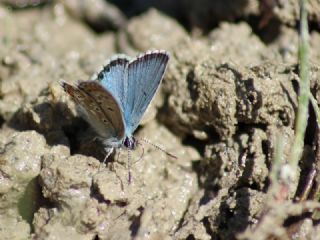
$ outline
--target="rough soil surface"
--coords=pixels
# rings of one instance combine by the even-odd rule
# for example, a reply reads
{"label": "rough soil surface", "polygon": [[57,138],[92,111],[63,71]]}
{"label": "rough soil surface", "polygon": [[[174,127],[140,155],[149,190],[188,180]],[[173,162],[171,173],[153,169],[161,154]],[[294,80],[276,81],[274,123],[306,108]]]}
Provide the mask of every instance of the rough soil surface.
{"label": "rough soil surface", "polygon": [[[319,220],[310,217],[310,210],[319,208],[318,203],[311,201],[297,201],[313,166],[317,164],[314,116],[310,115],[303,157],[300,162],[299,177],[290,187],[287,199],[277,202],[269,193],[270,177],[277,140],[281,135],[283,142],[283,159],[288,160],[293,142],[299,83],[297,60],[298,36],[295,28],[299,17],[298,1],[229,1],[188,1],[150,1],[136,0],[129,3],[113,1],[39,1],[33,5],[28,1],[7,1],[0,2],[0,239],[247,239],[316,239],[320,234]],[[128,185],[128,151],[119,151],[103,163],[105,152],[92,129],[77,113],[75,105],[59,86],[59,81],[75,82],[88,79],[115,53],[124,53],[133,56],[151,49],[166,49],[170,54],[170,61],[162,84],[135,134],[136,138],[145,138],[178,158],[172,158],[150,144],[144,144],[131,154],[132,183]],[[310,34],[311,54],[311,91],[319,104],[320,100],[320,29],[320,5],[318,1],[309,1],[310,22],[314,28]]]}

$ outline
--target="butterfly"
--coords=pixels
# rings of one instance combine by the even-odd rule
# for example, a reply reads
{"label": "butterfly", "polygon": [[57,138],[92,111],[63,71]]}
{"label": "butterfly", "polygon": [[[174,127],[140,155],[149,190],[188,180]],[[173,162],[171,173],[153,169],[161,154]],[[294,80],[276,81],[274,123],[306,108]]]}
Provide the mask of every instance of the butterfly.
{"label": "butterfly", "polygon": [[87,81],[79,81],[77,85],[71,85],[62,80],[61,85],[65,91],[77,105],[79,112],[84,118],[95,130],[105,147],[107,154],[105,160],[113,152],[115,148],[126,148],[133,151],[137,145],[137,141],[133,136],[134,131],[136,130],[142,117],[155,94],[162,80],[169,60],[169,56],[167,52],[163,50],[156,50],[154,51],[149,51],[134,58],[131,58],[125,55],[118,55],[109,61],[98,74],[94,75],[92,79]]}

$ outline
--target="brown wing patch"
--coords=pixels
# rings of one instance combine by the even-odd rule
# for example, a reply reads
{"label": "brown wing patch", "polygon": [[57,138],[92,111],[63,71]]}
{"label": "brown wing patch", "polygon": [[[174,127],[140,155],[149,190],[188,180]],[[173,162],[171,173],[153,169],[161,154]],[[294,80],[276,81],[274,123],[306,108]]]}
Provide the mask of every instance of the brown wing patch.
{"label": "brown wing patch", "polygon": [[[99,88],[89,85],[88,87],[85,83],[87,82],[80,82],[78,86],[74,86],[69,84],[65,82],[61,82],[61,85],[66,93],[72,98],[74,102],[81,106],[86,112],[86,119],[96,130],[98,134],[104,137],[116,137],[121,140],[124,136],[124,127],[122,119],[122,115],[117,115],[117,114],[114,108],[118,109],[112,95],[108,93],[109,92],[104,93],[104,89]],[[107,111],[101,106],[105,104],[110,104]]]}
{"label": "brown wing patch", "polygon": [[86,97],[82,92],[78,90],[78,88],[63,81],[62,80],[61,85],[65,92],[69,94],[69,95],[76,103],[81,104],[84,100]]}
{"label": "brown wing patch", "polygon": [[99,82],[95,81],[84,81],[79,83],[78,88],[83,91],[85,92],[92,97],[99,106],[113,126],[120,131],[119,134],[124,136],[125,132],[125,128],[121,109],[120,109],[119,105],[115,99],[110,92],[103,87]]}

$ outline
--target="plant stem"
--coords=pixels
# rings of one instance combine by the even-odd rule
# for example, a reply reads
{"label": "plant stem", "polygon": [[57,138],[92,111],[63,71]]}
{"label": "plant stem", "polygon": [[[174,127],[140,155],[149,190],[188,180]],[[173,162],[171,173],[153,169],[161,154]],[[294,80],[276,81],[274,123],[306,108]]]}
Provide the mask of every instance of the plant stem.
{"label": "plant stem", "polygon": [[306,0],[300,0],[300,23],[299,46],[299,58],[300,80],[300,92],[298,100],[298,109],[295,128],[295,137],[290,156],[289,163],[294,170],[296,170],[298,166],[298,162],[302,155],[304,143],[304,138],[307,124],[308,116],[308,109],[310,89],[309,76],[309,45],[308,41],[309,37],[308,32],[308,28],[306,4]]}

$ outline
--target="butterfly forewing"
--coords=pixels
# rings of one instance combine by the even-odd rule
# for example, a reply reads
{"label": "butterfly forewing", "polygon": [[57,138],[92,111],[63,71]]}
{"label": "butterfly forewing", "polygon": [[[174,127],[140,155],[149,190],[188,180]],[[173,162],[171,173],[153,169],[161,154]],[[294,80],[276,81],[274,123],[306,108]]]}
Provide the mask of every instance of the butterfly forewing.
{"label": "butterfly forewing", "polygon": [[[73,86],[64,82],[61,83],[65,91],[71,96],[75,103],[77,103],[79,111],[100,136],[105,139],[117,139],[120,141],[124,138],[124,124],[122,118],[122,114],[120,109],[116,101],[110,93],[101,86],[98,82],[88,81],[84,82],[80,82],[78,86]],[[107,104],[107,107],[103,107],[104,104]],[[94,91],[94,94],[91,93]]]}
{"label": "butterfly forewing", "polygon": [[127,85],[128,90],[123,111],[126,124],[126,133],[131,135],[137,127],[142,117],[154,95],[163,77],[169,58],[168,54],[164,51],[152,51],[154,52],[149,52],[131,61],[128,66],[128,76],[126,85]]}
{"label": "butterfly forewing", "polygon": [[123,84],[127,82],[127,69],[130,58],[126,56],[122,55],[118,55],[118,56],[111,60],[108,64],[104,66],[103,70],[98,74],[96,79],[99,81],[104,88],[109,90],[110,92],[114,97],[120,104],[123,109],[125,97],[127,93],[127,90],[125,85]]}

